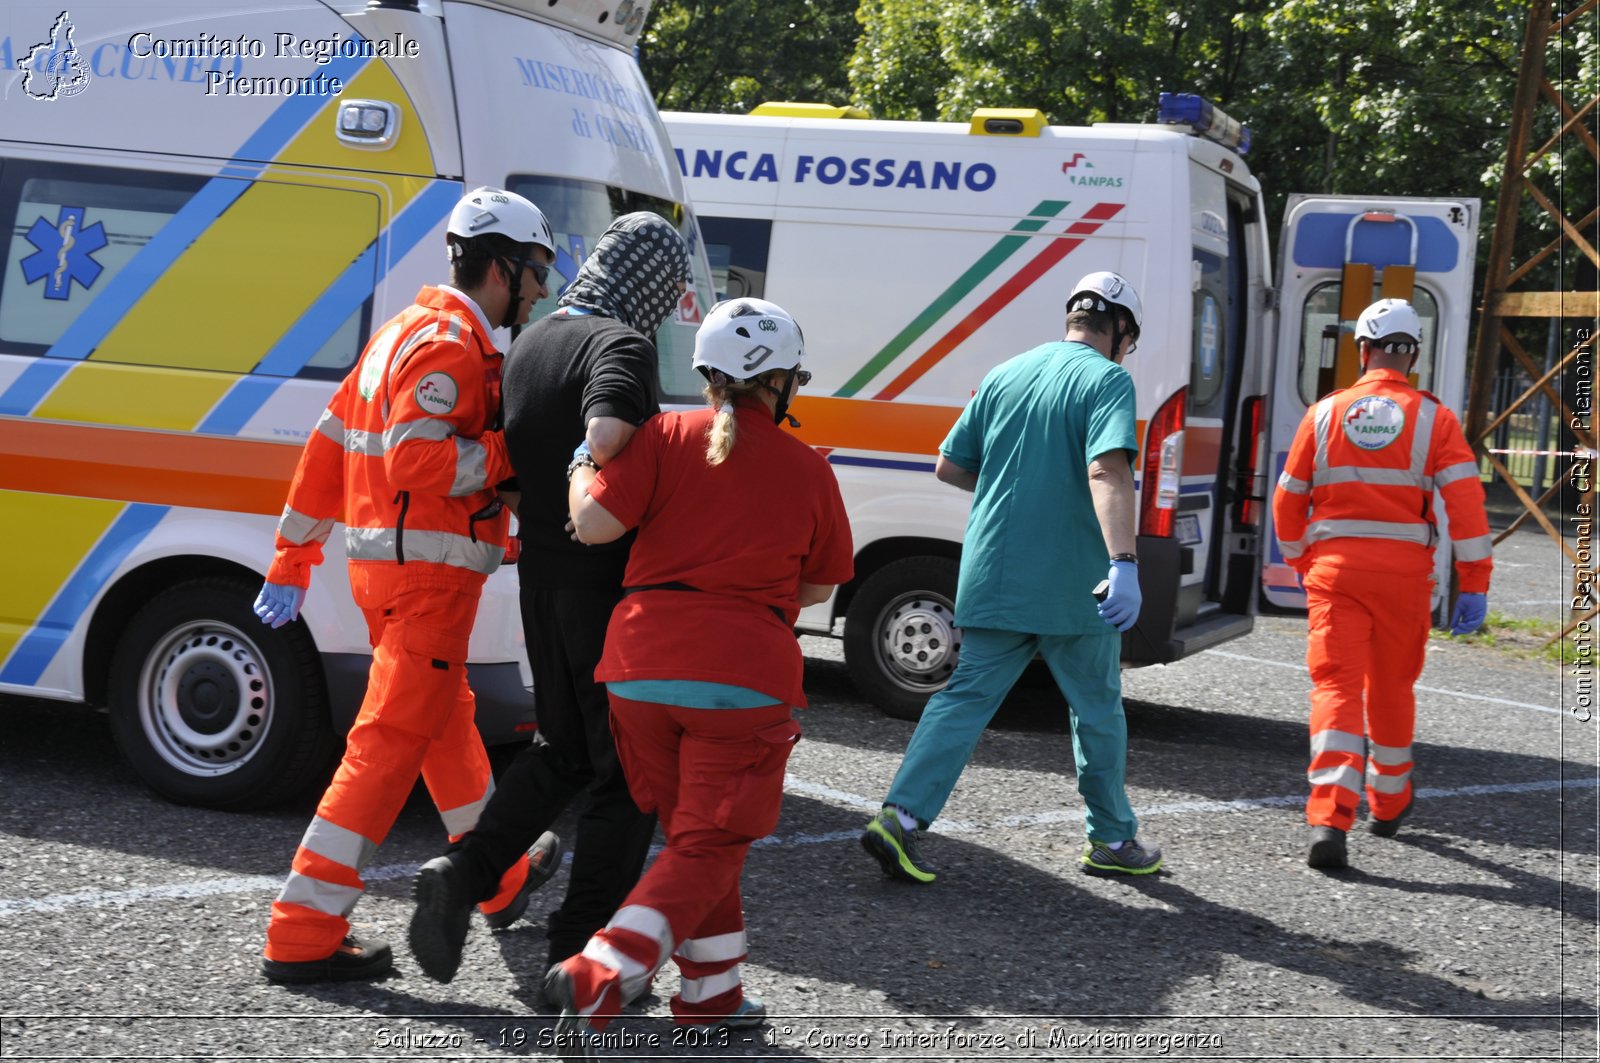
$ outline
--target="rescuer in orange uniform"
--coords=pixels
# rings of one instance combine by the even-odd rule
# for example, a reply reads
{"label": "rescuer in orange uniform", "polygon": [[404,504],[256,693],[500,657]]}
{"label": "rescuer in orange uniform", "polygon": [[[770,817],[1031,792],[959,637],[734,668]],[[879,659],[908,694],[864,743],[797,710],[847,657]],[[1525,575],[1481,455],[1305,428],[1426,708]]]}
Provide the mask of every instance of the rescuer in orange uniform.
{"label": "rescuer in orange uniform", "polygon": [[1460,592],[1451,623],[1452,634],[1469,634],[1483,624],[1492,566],[1490,537],[1478,467],[1453,412],[1407,382],[1420,350],[1421,320],[1408,301],[1383,298],[1362,312],[1355,327],[1363,374],[1352,387],[1329,394],[1308,411],[1296,434],[1273,500],[1273,515],[1284,558],[1301,574],[1309,609],[1308,667],[1312,680],[1308,820],[1313,829],[1307,863],[1322,870],[1347,866],[1346,838],[1364,789],[1374,835],[1392,837],[1413,804],[1412,755],[1415,709],[1413,687],[1423,668],[1434,579],[1435,489],[1444,500]]}
{"label": "rescuer in orange uniform", "polygon": [[[501,354],[492,345],[492,328],[521,326],[544,290],[554,242],[544,215],[523,196],[481,187],[458,202],[447,225],[452,286],[423,287],[415,303],[378,330],[322,415],[301,457],[278,528],[275,554],[254,611],[274,628],[295,620],[335,519],[343,519],[351,589],[366,618],[374,653],[366,695],[348,738],[346,753],[296,852],[288,880],[272,908],[263,962],[264,976],[280,983],[374,978],[392,967],[388,943],[351,936],[348,917],[364,888],[360,873],[388,832],[421,772],[450,836],[470,831],[494,787],[488,760],[474,723],[474,700],[464,669],[482,583],[503,562],[510,518],[494,487],[513,475],[499,423]],[[537,867],[525,856],[502,877],[499,892],[481,906],[487,917],[520,915],[527,893],[551,874],[559,845],[550,834],[535,849]]]}

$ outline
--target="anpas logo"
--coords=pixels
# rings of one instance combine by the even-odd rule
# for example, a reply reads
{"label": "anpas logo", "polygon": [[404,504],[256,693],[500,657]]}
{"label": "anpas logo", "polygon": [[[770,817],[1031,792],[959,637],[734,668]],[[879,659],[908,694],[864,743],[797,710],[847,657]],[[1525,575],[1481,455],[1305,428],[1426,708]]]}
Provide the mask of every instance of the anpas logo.
{"label": "anpas logo", "polygon": [[19,65],[27,70],[21,84],[25,93],[36,100],[51,101],[78,95],[86,89],[90,81],[88,68],[73,42],[74,26],[67,11],[63,11],[52,26],[49,39],[32,47]]}
{"label": "anpas logo", "polygon": [[1399,437],[1405,426],[1405,415],[1403,409],[1394,400],[1380,396],[1367,396],[1352,404],[1343,419],[1344,431],[1351,442],[1365,450],[1377,450],[1389,445]]}
{"label": "anpas logo", "polygon": [[452,377],[442,372],[426,374],[416,387],[415,395],[418,405],[426,412],[437,415],[447,414],[454,409],[458,398],[458,388]]}
{"label": "anpas logo", "polygon": [[85,289],[92,287],[104,267],[91,256],[108,244],[103,225],[98,222],[85,228],[82,224],[87,208],[63,206],[59,209],[57,221],[53,224],[44,217],[37,217],[24,237],[38,250],[20,260],[25,282],[29,285],[44,279],[43,293],[47,299],[68,300],[73,281]]}
{"label": "anpas logo", "polygon": [[1086,155],[1080,152],[1074,152],[1070,160],[1064,161],[1061,166],[1062,173],[1066,175],[1070,183],[1075,186],[1104,187],[1123,187],[1124,179],[1120,176],[1103,176],[1085,173],[1096,168]]}

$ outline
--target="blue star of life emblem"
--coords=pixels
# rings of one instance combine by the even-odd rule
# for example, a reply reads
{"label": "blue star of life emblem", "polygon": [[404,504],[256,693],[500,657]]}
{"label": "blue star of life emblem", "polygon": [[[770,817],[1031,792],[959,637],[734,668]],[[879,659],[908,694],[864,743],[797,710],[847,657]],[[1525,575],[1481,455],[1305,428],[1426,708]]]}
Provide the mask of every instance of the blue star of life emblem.
{"label": "blue star of life emblem", "polygon": [[26,283],[31,284],[44,279],[44,294],[47,299],[64,300],[69,298],[73,280],[85,289],[92,287],[104,267],[91,256],[108,244],[102,223],[98,222],[84,228],[85,207],[62,206],[54,224],[39,216],[25,236],[38,251],[23,258],[20,263]]}

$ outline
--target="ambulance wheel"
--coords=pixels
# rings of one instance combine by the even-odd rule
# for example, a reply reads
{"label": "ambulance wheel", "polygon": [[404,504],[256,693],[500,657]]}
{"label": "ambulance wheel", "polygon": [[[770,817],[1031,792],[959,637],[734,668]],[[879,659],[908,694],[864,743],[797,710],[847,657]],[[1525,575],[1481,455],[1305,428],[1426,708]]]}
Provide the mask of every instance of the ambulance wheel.
{"label": "ambulance wheel", "polygon": [[919,719],[929,698],[946,684],[955,667],[961,638],[953,622],[958,565],[954,559],[923,555],[891,562],[870,575],[855,594],[847,613],[844,636],[846,664],[857,690],[891,717],[913,721]]}
{"label": "ambulance wheel", "polygon": [[211,577],[181,583],[154,596],[131,619],[114,652],[109,673],[108,702],[113,735],[122,754],[145,783],[161,795],[178,803],[233,810],[262,807],[285,802],[325,780],[334,745],[320,660],[302,622],[273,630],[262,623],[251,610],[257,588],[237,578]]}

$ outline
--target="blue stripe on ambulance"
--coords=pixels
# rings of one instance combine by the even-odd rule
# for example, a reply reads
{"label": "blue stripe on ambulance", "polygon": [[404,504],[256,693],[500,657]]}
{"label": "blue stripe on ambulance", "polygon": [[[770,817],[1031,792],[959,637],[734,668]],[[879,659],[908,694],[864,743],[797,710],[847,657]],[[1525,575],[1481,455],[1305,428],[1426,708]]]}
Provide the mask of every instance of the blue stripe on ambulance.
{"label": "blue stripe on ambulance", "polygon": [[0,682],[27,685],[34,685],[71,633],[78,619],[101,592],[121,564],[169,512],[170,507],[137,503],[128,506],[115,520],[58,592],[37,623],[17,645],[0,673]]}

